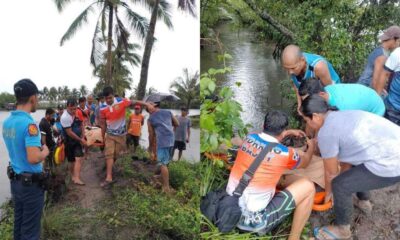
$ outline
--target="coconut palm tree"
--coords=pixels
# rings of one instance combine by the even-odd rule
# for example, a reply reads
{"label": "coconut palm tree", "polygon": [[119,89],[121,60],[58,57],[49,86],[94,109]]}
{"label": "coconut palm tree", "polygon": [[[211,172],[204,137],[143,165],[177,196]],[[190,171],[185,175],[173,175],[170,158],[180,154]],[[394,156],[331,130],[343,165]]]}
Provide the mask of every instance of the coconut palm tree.
{"label": "coconut palm tree", "polygon": [[[171,21],[170,4],[168,4],[166,0],[152,0],[149,5],[151,7],[152,11],[149,28],[146,36],[145,45],[142,61],[140,79],[138,87],[138,93],[137,98],[142,100],[145,95],[150,60],[152,48],[155,40],[154,35],[157,20],[161,20],[165,23],[168,28],[172,29],[173,27]],[[188,12],[193,16],[196,17],[196,11],[195,0],[178,0],[178,8]]]}
{"label": "coconut palm tree", "polygon": [[62,89],[62,96],[63,100],[66,100],[69,96],[70,98],[71,93],[70,88],[69,90],[68,86],[63,86]]}
{"label": "coconut palm tree", "polygon": [[59,102],[63,100],[62,95],[62,87],[60,86],[58,87],[57,88],[57,102]]}
{"label": "coconut palm tree", "polygon": [[[119,15],[119,10],[124,10],[126,17],[126,22],[132,31],[133,31],[137,34],[139,38],[144,39],[148,28],[148,20],[132,10],[126,1],[120,0],[91,0],[91,2],[87,8],[75,19],[61,39],[60,44],[61,46],[67,41],[72,38],[77,31],[85,24],[88,22],[88,16],[98,8],[99,13],[92,41],[92,48],[90,60],[92,65],[96,68],[99,62],[102,62],[103,54],[103,50],[105,39],[107,44],[107,69],[105,82],[108,86],[111,82],[112,76],[112,60],[113,32],[115,31],[118,39],[124,43],[124,49],[128,52],[129,34],[124,24]],[[65,8],[72,0],[54,0],[59,11],[62,12]],[[109,30],[108,31],[107,39],[105,36],[105,29]],[[134,3],[140,1],[132,1]]]}
{"label": "coconut palm tree", "polygon": [[42,100],[48,100],[49,89],[46,87],[44,87],[42,91]]}
{"label": "coconut palm tree", "polygon": [[[126,89],[131,89],[131,85],[133,81],[130,70],[129,65],[133,67],[140,65],[140,55],[135,52],[141,47],[136,44],[128,44],[128,53],[123,53],[125,50],[122,49],[121,42],[115,49],[112,53],[113,59],[113,64],[112,68],[113,74],[113,82],[111,85],[114,89],[115,93],[118,93],[119,95],[123,95]],[[104,87],[106,86],[105,82],[106,74],[106,60],[100,64],[94,69],[93,74],[98,77],[99,77],[99,81],[94,88],[93,92],[101,92]],[[104,53],[104,59],[106,59],[108,53]]]}
{"label": "coconut palm tree", "polygon": [[173,81],[170,86],[170,92],[181,98],[182,101],[186,102],[186,106],[189,110],[191,102],[199,97],[200,86],[199,81],[199,74],[196,70],[195,74],[191,75],[186,67],[184,70],[183,68],[183,77],[180,76]]}
{"label": "coconut palm tree", "polygon": [[141,69],[140,79],[138,87],[138,96],[137,94],[138,99],[143,99],[145,92],[147,83],[149,64],[151,55],[151,51],[155,40],[154,35],[157,20],[162,20],[169,29],[172,29],[173,27],[171,20],[171,12],[170,14],[171,9],[170,4],[165,0],[154,0],[149,2],[149,6],[152,13],[151,15],[149,28],[146,37]]}
{"label": "coconut palm tree", "polygon": [[81,85],[80,89],[79,87],[80,96],[83,97],[87,95],[88,93],[88,91],[85,85]]}
{"label": "coconut palm tree", "polygon": [[48,97],[50,102],[53,102],[57,100],[57,89],[55,87],[51,87],[49,90]]}
{"label": "coconut palm tree", "polygon": [[78,98],[80,93],[79,92],[77,88],[73,88],[71,92],[72,97],[77,98]]}

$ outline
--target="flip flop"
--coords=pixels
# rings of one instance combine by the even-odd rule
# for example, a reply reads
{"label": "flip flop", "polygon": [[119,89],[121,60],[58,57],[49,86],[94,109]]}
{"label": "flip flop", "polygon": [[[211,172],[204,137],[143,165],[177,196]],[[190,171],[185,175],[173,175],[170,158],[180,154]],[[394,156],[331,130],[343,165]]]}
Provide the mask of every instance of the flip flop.
{"label": "flip flop", "polygon": [[[351,239],[351,236],[346,238],[342,238],[335,235],[335,234],[328,230],[326,226],[322,226],[324,227],[315,227],[313,232],[315,237],[315,239],[320,240],[336,240]],[[331,238],[326,238],[323,236],[318,236],[319,234],[319,230],[321,230],[329,236]]]}

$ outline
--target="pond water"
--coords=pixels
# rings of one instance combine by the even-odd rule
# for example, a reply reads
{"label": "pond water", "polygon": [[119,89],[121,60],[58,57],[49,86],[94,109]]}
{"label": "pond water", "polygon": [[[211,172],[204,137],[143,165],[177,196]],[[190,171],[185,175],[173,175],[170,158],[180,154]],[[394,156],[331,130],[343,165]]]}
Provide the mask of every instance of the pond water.
{"label": "pond water", "polygon": [[[279,60],[274,60],[272,56],[274,45],[259,41],[255,39],[255,33],[247,29],[233,30],[229,24],[222,24],[215,29],[219,34],[219,38],[223,45],[225,51],[232,56],[232,60],[227,61],[227,66],[232,68],[232,72],[223,79],[220,84],[223,86],[229,86],[234,90],[235,98],[243,106],[242,119],[253,126],[251,130],[256,131],[261,130],[265,114],[268,109],[287,109],[281,95],[281,81],[288,78],[286,71],[281,66]],[[201,52],[201,73],[205,72],[210,68],[216,68],[224,66],[218,61],[217,56],[220,54],[215,47],[206,46]],[[242,82],[241,87],[235,87],[235,82]]]}
{"label": "pond water", "polygon": [[[8,165],[9,159],[8,153],[2,136],[2,128],[4,120],[9,116],[10,112],[0,111],[0,204],[10,197],[10,187],[9,180],[6,173],[6,169]],[[192,162],[198,162],[200,159],[200,133],[199,129],[191,129],[191,137],[190,142],[187,146],[187,150],[183,152],[183,158],[188,160]],[[142,136],[140,141],[140,145],[147,148],[148,146],[148,134],[146,120],[145,125],[142,129]],[[36,122],[39,122],[45,114],[45,110],[40,110],[31,114]],[[200,111],[196,109],[189,110],[189,115],[199,115]],[[181,111],[177,110],[170,110],[175,115],[179,115]],[[144,112],[146,119],[148,119],[148,114]]]}

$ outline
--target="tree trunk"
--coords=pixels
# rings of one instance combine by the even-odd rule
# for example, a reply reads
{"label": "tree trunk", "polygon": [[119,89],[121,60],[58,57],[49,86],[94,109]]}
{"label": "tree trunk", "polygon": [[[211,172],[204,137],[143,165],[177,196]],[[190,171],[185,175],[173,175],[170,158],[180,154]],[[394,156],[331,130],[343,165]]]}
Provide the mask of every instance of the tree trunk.
{"label": "tree trunk", "polygon": [[145,45],[145,47],[142,59],[141,70],[140,79],[138,87],[138,92],[137,99],[142,100],[146,94],[146,90],[148,74],[149,65],[151,54],[152,49],[154,41],[154,34],[157,20],[157,16],[159,4],[160,0],[156,0],[152,13],[148,32],[146,36]]}
{"label": "tree trunk", "polygon": [[244,1],[259,17],[267,22],[271,25],[278,31],[285,36],[293,40],[295,39],[295,34],[288,29],[282,25],[271,16],[268,14],[266,10],[263,11],[259,10],[253,0],[244,0]]}
{"label": "tree trunk", "polygon": [[188,98],[187,103],[187,109],[189,110],[190,109],[191,99],[192,98]]}
{"label": "tree trunk", "polygon": [[106,86],[110,86],[112,81],[112,46],[113,18],[113,4],[109,2],[108,1],[109,11],[108,31],[108,35],[107,44],[108,44],[107,49],[107,65],[106,70],[107,68],[106,75],[105,84]]}

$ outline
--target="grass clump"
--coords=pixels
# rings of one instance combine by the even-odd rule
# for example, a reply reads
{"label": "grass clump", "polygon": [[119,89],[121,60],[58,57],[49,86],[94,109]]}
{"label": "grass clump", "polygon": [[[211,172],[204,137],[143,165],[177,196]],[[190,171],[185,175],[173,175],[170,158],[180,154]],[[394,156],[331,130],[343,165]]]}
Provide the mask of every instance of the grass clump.
{"label": "grass clump", "polygon": [[1,239],[8,240],[12,240],[13,238],[13,226],[14,214],[13,209],[11,205],[11,201],[7,201],[0,206],[0,233]]}

